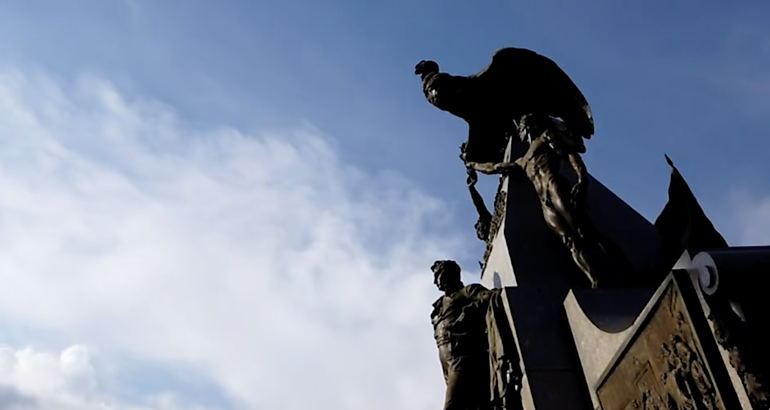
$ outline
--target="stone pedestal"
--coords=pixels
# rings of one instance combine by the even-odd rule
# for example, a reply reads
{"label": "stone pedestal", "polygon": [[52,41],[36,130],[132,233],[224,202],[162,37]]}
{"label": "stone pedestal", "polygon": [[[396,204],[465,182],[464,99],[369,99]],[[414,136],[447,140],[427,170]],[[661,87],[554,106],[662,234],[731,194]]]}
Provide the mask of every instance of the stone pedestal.
{"label": "stone pedestal", "polygon": [[[565,304],[573,334],[587,382],[591,388],[594,407],[609,410],[622,410],[636,408],[688,408],[694,404],[698,409],[729,410],[743,408],[708,324],[689,274],[683,270],[675,270],[653,293],[648,289],[610,290],[605,292],[571,293]],[[619,316],[610,301],[625,310]]]}
{"label": "stone pedestal", "polygon": [[[502,184],[506,202],[501,228],[493,239],[493,247],[482,275],[482,283],[489,287],[506,287],[514,331],[520,353],[524,381],[522,389],[524,408],[537,410],[592,409],[592,401],[569,326],[563,303],[571,289],[588,287],[588,281],[574,263],[567,249],[545,223],[539,201],[531,183],[526,177],[509,176]],[[588,197],[589,215],[598,231],[619,246],[638,272],[647,272],[654,268],[661,258],[661,240],[653,225],[596,180],[589,176]],[[628,284],[629,278],[622,275],[595,249],[588,249],[589,255],[603,274],[604,284]],[[507,159],[520,157],[526,150],[526,144],[512,138],[506,154]],[[561,171],[568,180],[575,181],[564,164]]]}
{"label": "stone pedestal", "polygon": [[594,409],[599,406],[595,387],[599,382],[607,367],[611,365],[616,353],[633,334],[633,328],[645,307],[656,290],[655,288],[634,288],[630,289],[591,290],[581,289],[570,291],[564,302],[564,306],[572,335],[581,364],[586,383],[589,389]]}
{"label": "stone pedestal", "polygon": [[[619,247],[636,271],[635,275],[622,274],[597,249],[587,248],[588,258],[600,275],[601,289],[588,289],[589,283],[573,261],[569,252],[544,221],[540,203],[531,182],[521,173],[504,178],[501,185],[504,201],[499,229],[494,235],[481,282],[491,288],[505,288],[506,309],[520,358],[522,407],[526,410],[681,408],[728,410],[770,409],[767,343],[766,285],[770,280],[770,247],[707,249],[700,238],[718,236],[692,196],[681,209],[668,205],[667,224],[684,229],[667,234],[666,256],[659,230],[589,174],[587,202],[588,215],[596,230]],[[505,160],[522,156],[527,146],[514,139],[509,145]],[[574,184],[574,179],[567,164],[562,164],[561,175]],[[676,191],[670,201],[677,205]],[[692,249],[707,250],[696,254]]]}

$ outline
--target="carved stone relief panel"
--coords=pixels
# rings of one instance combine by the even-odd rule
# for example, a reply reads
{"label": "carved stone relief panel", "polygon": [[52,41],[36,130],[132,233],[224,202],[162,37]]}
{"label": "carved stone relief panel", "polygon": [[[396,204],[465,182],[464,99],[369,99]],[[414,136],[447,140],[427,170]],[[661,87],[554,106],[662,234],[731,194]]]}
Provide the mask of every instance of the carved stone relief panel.
{"label": "carved stone relief panel", "polygon": [[598,388],[597,395],[603,410],[647,410],[651,409],[678,410],[728,410],[714,380],[714,376],[691,318],[677,281],[670,280],[656,303],[648,313],[645,321],[618,357]]}

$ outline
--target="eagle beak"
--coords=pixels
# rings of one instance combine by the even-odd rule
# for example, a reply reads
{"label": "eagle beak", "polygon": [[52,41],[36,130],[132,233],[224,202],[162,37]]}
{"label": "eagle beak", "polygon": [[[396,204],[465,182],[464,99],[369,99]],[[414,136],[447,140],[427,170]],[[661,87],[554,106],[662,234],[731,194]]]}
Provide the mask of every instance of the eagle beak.
{"label": "eagle beak", "polygon": [[422,74],[422,70],[424,67],[425,60],[421,60],[415,67],[415,75],[419,75]]}

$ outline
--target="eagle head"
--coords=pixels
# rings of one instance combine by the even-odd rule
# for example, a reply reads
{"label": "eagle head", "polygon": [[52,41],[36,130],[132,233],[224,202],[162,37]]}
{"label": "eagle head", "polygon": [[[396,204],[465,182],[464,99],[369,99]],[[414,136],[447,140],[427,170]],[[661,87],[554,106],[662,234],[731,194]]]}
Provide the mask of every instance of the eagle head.
{"label": "eagle head", "polygon": [[429,60],[421,60],[415,67],[415,75],[420,75],[424,78],[426,75],[439,72],[439,66],[436,62]]}

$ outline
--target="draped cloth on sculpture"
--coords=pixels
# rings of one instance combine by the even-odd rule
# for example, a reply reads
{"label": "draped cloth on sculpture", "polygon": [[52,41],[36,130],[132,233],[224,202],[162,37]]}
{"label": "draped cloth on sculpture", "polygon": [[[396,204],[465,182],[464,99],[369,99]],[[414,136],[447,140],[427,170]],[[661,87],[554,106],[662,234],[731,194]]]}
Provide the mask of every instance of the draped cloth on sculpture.
{"label": "draped cloth on sculpture", "polygon": [[486,317],[487,333],[489,342],[490,398],[493,409],[500,410],[521,409],[521,400],[519,394],[521,379],[521,373],[519,365],[519,356],[504,304],[505,293],[499,293],[494,297],[490,299]]}

